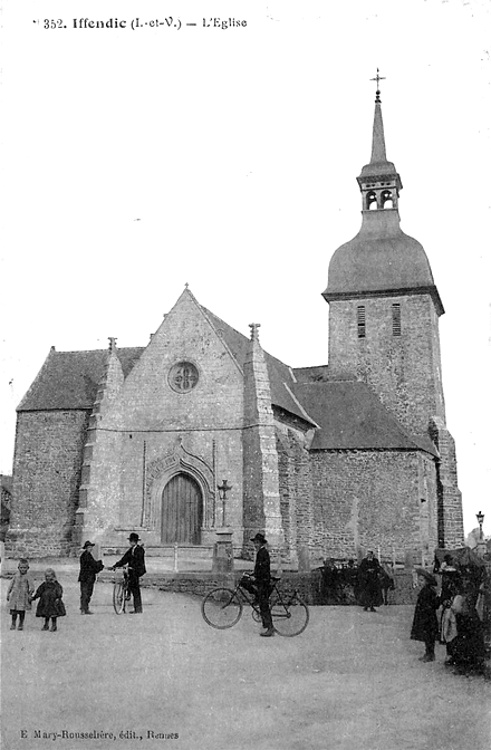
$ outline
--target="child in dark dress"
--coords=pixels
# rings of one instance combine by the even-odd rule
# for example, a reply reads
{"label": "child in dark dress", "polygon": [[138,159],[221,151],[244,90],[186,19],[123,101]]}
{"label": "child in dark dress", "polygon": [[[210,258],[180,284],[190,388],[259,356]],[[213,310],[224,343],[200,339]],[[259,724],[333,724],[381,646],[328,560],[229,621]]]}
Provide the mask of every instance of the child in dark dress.
{"label": "child in dark dress", "polygon": [[437,595],[435,589],[437,585],[437,581],[432,574],[422,568],[417,568],[416,572],[422,587],[417,599],[411,633],[411,639],[425,642],[425,655],[420,659],[424,662],[431,662],[435,660],[435,642],[438,632],[438,624],[436,611],[440,605],[440,599]]}
{"label": "child in dark dress", "polygon": [[62,599],[63,589],[57,580],[54,569],[48,568],[45,572],[45,580],[38,588],[32,600],[39,598],[39,602],[37,606],[36,617],[42,617],[46,620],[41,630],[48,630],[50,617],[51,619],[51,632],[57,632],[57,618],[66,615],[66,611]]}

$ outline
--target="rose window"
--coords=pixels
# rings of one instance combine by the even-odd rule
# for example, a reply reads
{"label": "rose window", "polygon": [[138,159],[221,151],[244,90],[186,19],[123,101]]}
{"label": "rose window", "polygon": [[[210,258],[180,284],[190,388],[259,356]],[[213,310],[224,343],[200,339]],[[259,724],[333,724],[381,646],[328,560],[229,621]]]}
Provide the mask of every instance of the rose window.
{"label": "rose window", "polygon": [[169,374],[169,383],[172,389],[180,393],[186,393],[192,390],[198,382],[199,374],[196,366],[189,362],[179,362],[172,367]]}

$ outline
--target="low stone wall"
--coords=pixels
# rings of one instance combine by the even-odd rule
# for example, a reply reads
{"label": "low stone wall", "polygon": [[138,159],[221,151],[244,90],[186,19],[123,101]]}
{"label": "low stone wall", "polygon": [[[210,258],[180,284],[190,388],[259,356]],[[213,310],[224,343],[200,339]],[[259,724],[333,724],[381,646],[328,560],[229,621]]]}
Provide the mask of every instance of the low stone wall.
{"label": "low stone wall", "polygon": [[[221,574],[206,572],[194,572],[147,574],[141,580],[142,587],[156,587],[162,591],[178,593],[202,597],[213,588],[223,586],[230,588],[235,588],[242,574],[241,570],[228,574]],[[311,606],[324,604],[320,594],[320,578],[315,570],[309,573],[284,572],[281,577],[281,591],[287,593],[296,590],[304,601]],[[389,592],[388,604],[401,605],[413,605],[416,601],[418,590],[413,588],[413,577],[410,573],[398,573],[395,577],[395,589]],[[347,597],[346,604],[357,604],[353,597]],[[104,573],[100,578],[104,579]]]}
{"label": "low stone wall", "polygon": [[[141,578],[141,586],[145,588],[156,588],[162,591],[186,594],[186,595],[202,597],[213,588],[223,586],[234,589],[244,571],[234,571],[229,574],[214,573],[209,571],[183,572],[169,572],[163,571],[158,573],[148,573]],[[281,591],[287,593],[296,590],[304,601],[311,606],[343,603],[347,605],[357,605],[352,589],[347,587],[345,600],[342,602],[326,601],[321,590],[321,579],[319,570],[308,572],[284,571],[281,576]],[[388,598],[389,604],[415,605],[419,588],[414,589],[412,573],[400,571],[395,577],[395,590],[389,592]],[[99,581],[109,583],[114,582],[114,573],[104,570],[98,577]],[[31,578],[42,581],[43,573],[31,568],[30,574]],[[2,577],[9,578],[14,574],[15,568],[2,572]],[[51,563],[60,574],[64,569],[60,566],[56,566],[56,562],[46,561],[47,568]],[[73,568],[73,575],[78,577],[78,569]]]}

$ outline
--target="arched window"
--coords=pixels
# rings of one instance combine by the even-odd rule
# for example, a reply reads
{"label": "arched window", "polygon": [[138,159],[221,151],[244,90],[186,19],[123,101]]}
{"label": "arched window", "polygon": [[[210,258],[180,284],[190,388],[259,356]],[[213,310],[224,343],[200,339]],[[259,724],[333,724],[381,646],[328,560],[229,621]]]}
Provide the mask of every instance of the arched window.
{"label": "arched window", "polygon": [[382,207],[384,209],[388,208],[392,208],[394,207],[394,203],[392,193],[390,190],[384,190],[382,193],[381,197]]}
{"label": "arched window", "polygon": [[377,208],[377,196],[375,191],[371,191],[367,194],[366,199],[366,210],[376,210]]}

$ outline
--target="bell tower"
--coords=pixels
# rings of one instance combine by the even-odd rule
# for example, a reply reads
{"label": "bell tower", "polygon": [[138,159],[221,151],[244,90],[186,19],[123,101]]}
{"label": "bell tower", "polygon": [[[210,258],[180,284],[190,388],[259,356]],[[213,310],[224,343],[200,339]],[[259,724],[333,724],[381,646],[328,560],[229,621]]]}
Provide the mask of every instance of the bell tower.
{"label": "bell tower", "polygon": [[439,546],[463,543],[461,495],[457,485],[457,473],[454,441],[446,427],[438,320],[444,310],[424,248],[418,241],[403,232],[400,227],[399,202],[402,181],[393,163],[387,159],[379,83],[382,79],[377,72],[377,81],[370,162],[363,167],[357,179],[362,198],[362,225],[357,235],[334,252],[329,265],[328,284],[323,296],[329,304],[329,373],[332,378],[354,377],[367,383],[403,427],[412,434],[431,438],[441,455],[436,467],[437,498]]}
{"label": "bell tower", "polygon": [[[428,434],[429,419],[434,416],[445,421],[445,413],[441,371],[438,319],[444,310],[425,251],[420,243],[403,232],[400,226],[399,203],[402,182],[394,164],[387,159],[380,91],[377,87],[373,125],[371,160],[362,169],[357,179],[362,199],[362,225],[356,237],[336,250],[329,265],[328,285],[323,295],[329,305],[329,369],[332,375],[339,376],[349,373],[368,383],[387,407],[407,429],[416,434]],[[381,79],[377,74],[377,86]]]}

